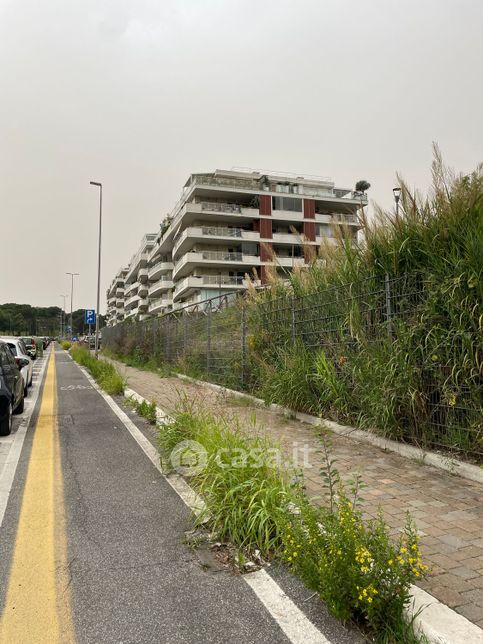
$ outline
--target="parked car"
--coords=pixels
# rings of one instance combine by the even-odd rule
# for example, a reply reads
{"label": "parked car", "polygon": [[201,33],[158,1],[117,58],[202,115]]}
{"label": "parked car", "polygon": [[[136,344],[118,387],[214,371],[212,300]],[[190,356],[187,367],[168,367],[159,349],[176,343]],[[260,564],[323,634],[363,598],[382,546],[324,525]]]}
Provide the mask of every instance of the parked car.
{"label": "parked car", "polygon": [[21,372],[24,386],[24,396],[28,396],[28,387],[32,386],[33,368],[33,363],[32,358],[28,355],[26,347],[22,339],[15,337],[4,337],[0,339],[2,340],[8,345]]}
{"label": "parked car", "polygon": [[37,345],[34,337],[30,336],[26,337],[22,337],[22,339],[27,349],[29,355],[34,359],[36,359],[37,355]]}
{"label": "parked car", "polygon": [[23,379],[8,345],[4,342],[0,340],[0,435],[4,436],[10,434],[12,426],[12,413],[22,413],[24,409],[24,396]]}

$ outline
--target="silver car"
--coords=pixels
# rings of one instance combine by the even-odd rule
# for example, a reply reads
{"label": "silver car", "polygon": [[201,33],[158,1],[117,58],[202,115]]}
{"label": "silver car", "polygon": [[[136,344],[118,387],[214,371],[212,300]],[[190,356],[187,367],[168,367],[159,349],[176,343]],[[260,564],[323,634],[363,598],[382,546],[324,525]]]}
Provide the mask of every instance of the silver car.
{"label": "silver car", "polygon": [[33,369],[33,359],[29,356],[28,351],[22,339],[18,337],[2,337],[1,339],[7,344],[17,363],[17,365],[21,373],[24,387],[24,396],[27,396],[28,392],[28,388],[32,385]]}

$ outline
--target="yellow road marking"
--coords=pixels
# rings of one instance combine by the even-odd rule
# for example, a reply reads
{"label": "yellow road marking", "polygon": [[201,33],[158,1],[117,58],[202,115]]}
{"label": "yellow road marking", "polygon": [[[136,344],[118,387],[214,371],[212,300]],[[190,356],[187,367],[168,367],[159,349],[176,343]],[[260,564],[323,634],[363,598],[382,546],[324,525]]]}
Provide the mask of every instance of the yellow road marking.
{"label": "yellow road marking", "polygon": [[49,361],[39,415],[35,430],[20,513],[5,605],[0,623],[0,643],[17,644],[49,644],[75,642],[72,620],[69,588],[62,477],[57,420],[55,355],[52,351]]}

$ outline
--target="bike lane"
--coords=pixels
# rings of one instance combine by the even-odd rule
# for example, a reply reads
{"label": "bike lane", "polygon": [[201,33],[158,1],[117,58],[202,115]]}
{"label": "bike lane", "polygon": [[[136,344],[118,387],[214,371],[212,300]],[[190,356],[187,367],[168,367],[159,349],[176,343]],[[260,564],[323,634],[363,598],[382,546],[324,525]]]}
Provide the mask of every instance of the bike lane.
{"label": "bike lane", "polygon": [[85,376],[67,355],[59,352],[57,360],[60,444],[65,502],[69,582],[74,629],[78,642],[169,642],[197,644],[201,642],[289,642],[247,586],[235,576],[226,574],[212,575],[203,571],[194,553],[183,543],[185,531],[191,528],[187,510],[176,494],[139,448],[97,391],[91,387]]}

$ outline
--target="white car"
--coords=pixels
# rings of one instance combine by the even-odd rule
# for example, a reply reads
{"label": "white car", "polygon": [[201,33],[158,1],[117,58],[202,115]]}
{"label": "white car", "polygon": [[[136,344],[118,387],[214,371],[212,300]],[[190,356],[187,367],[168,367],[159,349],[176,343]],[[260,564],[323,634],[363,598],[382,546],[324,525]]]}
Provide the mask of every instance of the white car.
{"label": "white car", "polygon": [[2,337],[1,339],[8,345],[16,361],[22,376],[24,388],[24,396],[27,396],[28,392],[28,387],[32,386],[33,368],[33,360],[29,355],[26,347],[22,339],[17,337]]}

